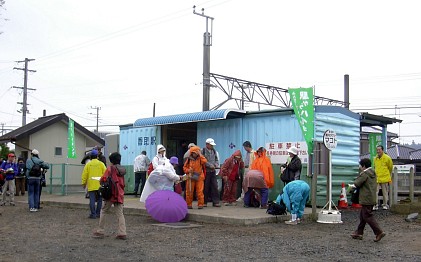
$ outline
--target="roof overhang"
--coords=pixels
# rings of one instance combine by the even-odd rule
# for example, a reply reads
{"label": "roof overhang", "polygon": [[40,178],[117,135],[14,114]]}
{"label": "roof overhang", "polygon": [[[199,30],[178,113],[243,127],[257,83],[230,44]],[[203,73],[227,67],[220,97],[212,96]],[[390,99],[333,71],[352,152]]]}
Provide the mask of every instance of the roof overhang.
{"label": "roof overhang", "polygon": [[380,126],[382,127],[396,123],[400,123],[403,121],[402,120],[394,118],[384,117],[385,116],[371,114],[364,112],[358,114],[360,114],[360,125],[363,126]]}
{"label": "roof overhang", "polygon": [[219,110],[205,111],[202,112],[190,113],[175,115],[154,117],[148,118],[137,119],[133,125],[135,127],[140,127],[155,126],[175,124],[195,122],[199,122],[224,119],[235,118],[241,117],[241,116],[246,114],[246,111],[237,109],[223,109]]}

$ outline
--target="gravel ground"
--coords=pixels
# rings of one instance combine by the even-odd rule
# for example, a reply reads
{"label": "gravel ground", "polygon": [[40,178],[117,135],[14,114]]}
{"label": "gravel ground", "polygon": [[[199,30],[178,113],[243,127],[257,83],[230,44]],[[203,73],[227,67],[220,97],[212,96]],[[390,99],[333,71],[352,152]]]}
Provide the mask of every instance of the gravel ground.
{"label": "gravel ground", "polygon": [[378,261],[421,261],[421,224],[417,222],[408,223],[404,221],[405,216],[392,214],[388,211],[377,211],[376,217],[380,225],[388,235],[378,243],[373,242],[374,236],[370,228],[366,228],[364,240],[356,240],[349,238],[358,223],[358,211],[342,211],[343,224],[322,224],[311,221],[303,221],[301,225],[294,226],[278,223],[253,226],[237,226],[214,224],[203,224],[199,227],[182,229],[157,226],[151,218],[144,216],[126,216],[128,240],[115,240],[115,227],[111,225],[114,220],[113,215],[109,221],[110,229],[105,239],[93,239],[91,235],[99,220],[88,219],[88,210],[46,206],[36,213],[29,213],[26,204],[19,203],[14,207],[8,206],[0,207],[1,234],[2,242],[0,261],[170,261],[243,261],[247,260],[266,261]]}

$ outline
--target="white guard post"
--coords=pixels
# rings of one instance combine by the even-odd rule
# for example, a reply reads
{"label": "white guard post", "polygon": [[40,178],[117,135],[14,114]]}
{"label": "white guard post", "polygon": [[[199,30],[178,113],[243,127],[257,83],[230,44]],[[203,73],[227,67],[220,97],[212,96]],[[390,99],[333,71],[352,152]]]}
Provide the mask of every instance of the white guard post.
{"label": "white guard post", "polygon": [[[332,151],[337,145],[336,133],[331,130],[326,130],[323,136],[323,141],[329,152],[329,199],[326,205],[322,209],[318,215],[318,219],[317,222],[322,223],[331,223],[329,224],[338,223],[342,223],[341,214],[335,204],[333,203],[332,198]],[[332,210],[332,205],[334,206],[335,210]]]}

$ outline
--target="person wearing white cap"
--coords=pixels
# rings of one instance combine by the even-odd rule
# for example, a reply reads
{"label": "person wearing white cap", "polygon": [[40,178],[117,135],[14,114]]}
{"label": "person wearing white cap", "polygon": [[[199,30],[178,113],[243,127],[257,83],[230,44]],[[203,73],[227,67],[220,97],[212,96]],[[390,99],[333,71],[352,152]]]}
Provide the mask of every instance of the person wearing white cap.
{"label": "person wearing white cap", "polygon": [[215,169],[220,167],[219,160],[219,154],[213,147],[217,145],[211,137],[206,140],[206,146],[202,150],[202,155],[207,159],[206,168],[206,175],[204,185],[204,206],[206,207],[208,201],[212,201],[214,207],[220,207],[220,199],[218,189],[217,178]]}
{"label": "person wearing white cap", "polygon": [[298,150],[296,147],[292,146],[286,151],[289,153],[290,160],[289,158],[286,163],[281,166],[282,172],[281,176],[281,180],[285,183],[285,185],[292,181],[301,179],[300,178],[302,168],[302,164],[300,159],[298,156]]}
{"label": "person wearing white cap", "polygon": [[49,165],[39,158],[39,150],[33,149],[31,153],[31,158],[28,158],[26,162],[26,173],[28,189],[28,196],[29,212],[37,212],[40,207],[41,186],[41,182],[42,174],[31,175],[30,171],[35,164],[39,165],[43,169],[49,169]]}
{"label": "person wearing white cap", "polygon": [[183,165],[186,161],[190,156],[190,150],[188,150],[192,147],[197,146],[193,143],[191,143],[188,145],[188,149],[186,153],[184,154],[183,159]]}

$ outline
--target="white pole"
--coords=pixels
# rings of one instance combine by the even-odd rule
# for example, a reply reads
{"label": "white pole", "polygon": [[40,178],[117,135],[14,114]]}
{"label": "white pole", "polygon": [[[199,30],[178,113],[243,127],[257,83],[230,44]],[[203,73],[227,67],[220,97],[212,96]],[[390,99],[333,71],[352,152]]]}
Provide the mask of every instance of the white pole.
{"label": "white pole", "polygon": [[327,210],[331,211],[332,205],[331,207],[332,199],[332,152],[333,151],[329,150],[329,209]]}

